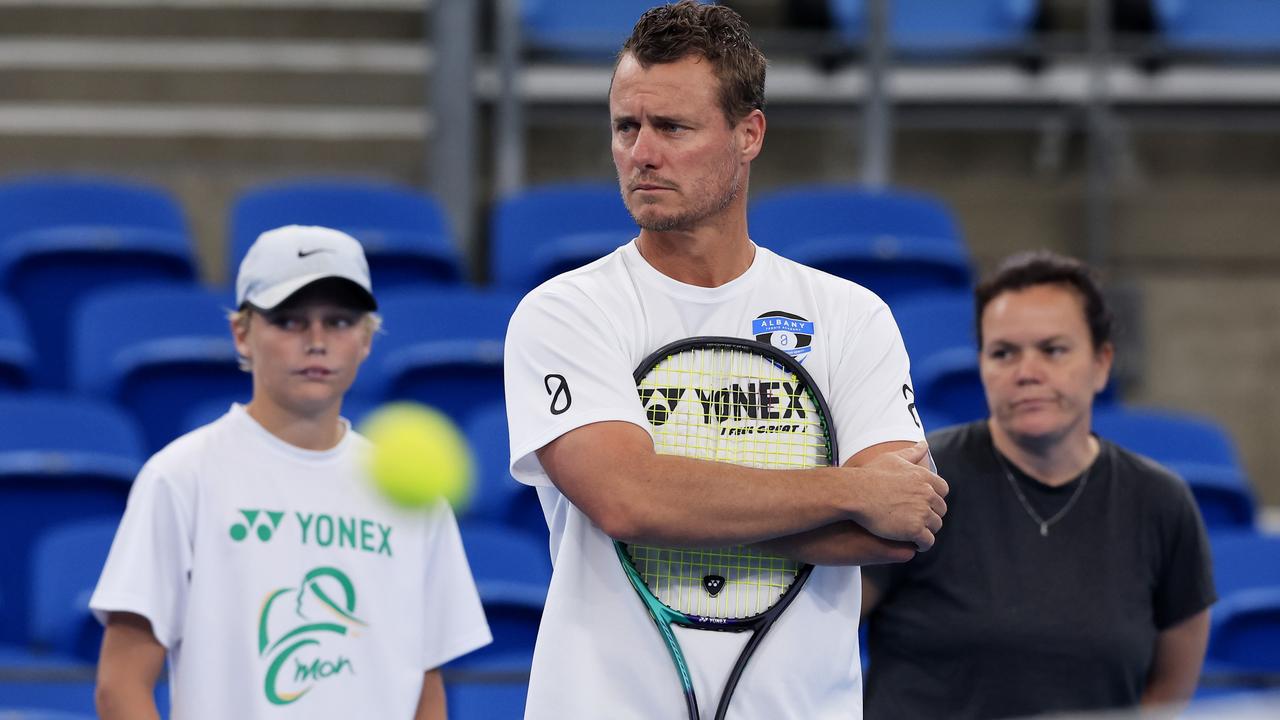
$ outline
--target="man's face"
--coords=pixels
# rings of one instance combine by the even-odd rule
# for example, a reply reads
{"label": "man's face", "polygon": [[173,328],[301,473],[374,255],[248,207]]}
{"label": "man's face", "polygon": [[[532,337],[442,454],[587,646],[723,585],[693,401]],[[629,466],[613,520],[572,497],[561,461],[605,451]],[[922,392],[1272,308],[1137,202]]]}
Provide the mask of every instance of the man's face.
{"label": "man's face", "polygon": [[983,343],[980,356],[980,370],[992,419],[1010,437],[1053,441],[1075,430],[1089,431],[1093,398],[1107,383],[1113,352],[1110,344],[1094,349],[1085,315],[1083,298],[1074,289],[1053,283],[999,294],[985,306],[981,319]]}
{"label": "man's face", "polygon": [[693,230],[723,213],[742,193],[751,159],[759,152],[759,139],[751,137],[743,122],[731,127],[718,102],[720,84],[709,61],[699,56],[688,56],[675,62],[643,67],[629,54],[617,64],[609,96],[612,133],[612,152],[625,205],[640,227],[657,232]]}
{"label": "man's face", "polygon": [[290,301],[274,310],[263,313],[253,312],[246,324],[232,326],[237,351],[252,363],[255,402],[269,402],[292,414],[305,415],[326,409],[340,401],[355,379],[358,368],[371,350],[372,332],[363,311],[318,298],[302,298],[299,302]]}

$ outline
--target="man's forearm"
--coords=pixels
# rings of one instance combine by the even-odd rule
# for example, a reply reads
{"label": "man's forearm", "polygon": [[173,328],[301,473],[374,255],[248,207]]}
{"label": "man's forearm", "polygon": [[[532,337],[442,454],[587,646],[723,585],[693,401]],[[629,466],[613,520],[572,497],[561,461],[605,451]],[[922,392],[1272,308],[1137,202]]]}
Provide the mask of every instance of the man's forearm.
{"label": "man's forearm", "polygon": [[843,521],[793,535],[773,539],[759,544],[766,551],[813,565],[872,565],[905,562],[915,556],[916,548],[912,543],[888,540],[874,535],[852,521]]}

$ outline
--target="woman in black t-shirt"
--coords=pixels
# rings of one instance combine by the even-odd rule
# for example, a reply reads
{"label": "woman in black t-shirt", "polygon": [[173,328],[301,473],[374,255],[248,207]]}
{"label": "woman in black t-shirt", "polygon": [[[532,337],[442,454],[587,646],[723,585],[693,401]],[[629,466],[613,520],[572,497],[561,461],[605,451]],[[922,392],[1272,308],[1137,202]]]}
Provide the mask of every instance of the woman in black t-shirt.
{"label": "woman in black t-shirt", "polygon": [[1189,490],[1178,478],[1151,461],[1098,438],[1090,432],[1093,397],[1106,385],[1114,354],[1110,338],[1110,315],[1095,283],[1080,262],[1041,251],[1012,258],[976,291],[980,368],[991,417],[929,436],[930,448],[940,474],[950,483],[947,518],[932,550],[904,564],[864,568],[864,604],[870,659],[866,681],[865,718],[1010,718],[1038,714],[1185,702],[1195,690],[1209,630],[1208,608],[1215,599],[1203,526]]}

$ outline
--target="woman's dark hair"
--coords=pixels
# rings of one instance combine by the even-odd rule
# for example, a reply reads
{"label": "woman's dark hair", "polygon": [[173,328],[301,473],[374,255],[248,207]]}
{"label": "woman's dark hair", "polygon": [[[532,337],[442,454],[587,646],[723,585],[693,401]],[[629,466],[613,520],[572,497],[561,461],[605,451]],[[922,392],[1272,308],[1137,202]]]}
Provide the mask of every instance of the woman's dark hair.
{"label": "woman's dark hair", "polygon": [[984,279],[975,290],[977,335],[979,348],[983,347],[982,318],[986,306],[1002,293],[1021,290],[1040,285],[1059,285],[1072,289],[1080,295],[1084,302],[1084,313],[1095,351],[1112,340],[1113,318],[1095,278],[1087,266],[1078,260],[1045,250],[1037,250],[1014,255],[1006,259],[993,274]]}
{"label": "woman's dark hair", "polygon": [[755,109],[763,109],[766,62],[764,56],[751,40],[747,24],[736,11],[722,5],[707,5],[691,0],[652,7],[640,17],[618,55],[619,61],[627,55],[633,56],[646,69],[655,64],[672,63],[692,55],[700,56],[709,61],[720,84],[719,99],[722,111],[730,124],[735,124]]}

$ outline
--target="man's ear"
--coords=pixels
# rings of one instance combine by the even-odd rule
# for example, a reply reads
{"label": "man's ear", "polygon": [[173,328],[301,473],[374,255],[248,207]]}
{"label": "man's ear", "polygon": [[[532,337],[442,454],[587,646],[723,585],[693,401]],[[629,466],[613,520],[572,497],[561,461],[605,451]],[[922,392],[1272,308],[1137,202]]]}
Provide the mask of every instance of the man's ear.
{"label": "man's ear", "polygon": [[766,126],[765,116],[761,110],[754,109],[738,122],[735,127],[735,133],[741,157],[744,162],[750,162],[758,156],[762,149]]}

